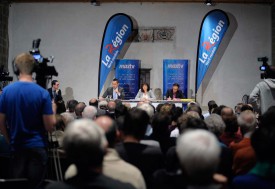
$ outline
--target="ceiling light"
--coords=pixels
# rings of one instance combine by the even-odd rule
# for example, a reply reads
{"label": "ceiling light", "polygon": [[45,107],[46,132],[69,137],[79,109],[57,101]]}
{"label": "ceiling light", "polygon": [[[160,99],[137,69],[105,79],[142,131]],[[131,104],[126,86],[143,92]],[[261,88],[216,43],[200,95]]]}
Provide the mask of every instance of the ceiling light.
{"label": "ceiling light", "polygon": [[100,3],[96,1],[98,0],[91,0],[91,4],[95,6],[99,6],[100,4]]}
{"label": "ceiling light", "polygon": [[208,6],[211,6],[212,4],[212,0],[205,0],[205,4]]}

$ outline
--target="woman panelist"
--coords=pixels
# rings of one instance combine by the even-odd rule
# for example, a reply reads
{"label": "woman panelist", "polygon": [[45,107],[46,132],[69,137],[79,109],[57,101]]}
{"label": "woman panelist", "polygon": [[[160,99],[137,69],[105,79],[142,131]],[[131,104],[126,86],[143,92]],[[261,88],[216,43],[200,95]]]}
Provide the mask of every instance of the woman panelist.
{"label": "woman panelist", "polygon": [[145,101],[156,100],[156,98],[152,90],[151,91],[148,83],[143,83],[141,86],[141,90],[140,88],[135,98],[135,100]]}

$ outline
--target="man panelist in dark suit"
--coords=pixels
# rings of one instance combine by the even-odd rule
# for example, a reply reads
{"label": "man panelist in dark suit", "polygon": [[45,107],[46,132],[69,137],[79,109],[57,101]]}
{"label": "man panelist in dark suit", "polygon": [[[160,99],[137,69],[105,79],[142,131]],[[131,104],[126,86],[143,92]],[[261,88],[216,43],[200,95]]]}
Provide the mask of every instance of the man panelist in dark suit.
{"label": "man panelist in dark suit", "polygon": [[124,89],[120,87],[119,88],[119,83],[118,78],[117,80],[116,78],[112,80],[112,87],[108,87],[107,89],[102,96],[102,98],[111,98],[115,100],[116,99],[121,99],[123,100],[125,96]]}
{"label": "man panelist in dark suit", "polygon": [[48,91],[53,102],[54,101],[56,103],[63,100],[61,93],[61,90],[59,88],[59,82],[57,80],[53,80],[51,84],[52,86],[52,87],[48,89]]}
{"label": "man panelist in dark suit", "polygon": [[180,99],[185,98],[183,92],[180,90],[179,89],[180,87],[178,83],[174,83],[172,89],[168,89],[166,93],[166,96],[167,100],[172,100],[170,99],[175,100],[176,100]]}

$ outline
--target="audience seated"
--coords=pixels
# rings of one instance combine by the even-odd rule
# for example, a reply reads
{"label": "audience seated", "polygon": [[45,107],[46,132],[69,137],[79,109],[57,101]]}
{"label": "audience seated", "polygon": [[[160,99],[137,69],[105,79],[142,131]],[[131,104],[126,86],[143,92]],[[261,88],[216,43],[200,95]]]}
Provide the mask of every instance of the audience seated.
{"label": "audience seated", "polygon": [[244,104],[245,103],[237,103],[237,104],[234,108],[234,112],[237,117],[241,112],[241,109]]}
{"label": "audience seated", "polygon": [[166,162],[165,163],[165,167],[154,172],[153,177],[153,188],[156,189],[169,189],[167,188],[176,189],[185,189],[186,187],[186,180],[182,174],[179,163],[178,157],[176,153],[175,146],[172,146],[167,152],[165,158]]}
{"label": "audience seated", "polygon": [[220,146],[217,139],[213,134],[208,131],[200,129],[186,131],[179,137],[177,142],[176,149],[183,174],[187,182],[188,187],[193,188],[223,188],[226,182],[226,178],[219,175],[221,179],[217,180],[217,176],[215,176],[219,162],[221,150]]}
{"label": "audience seated", "polygon": [[52,148],[57,147],[62,147],[62,141],[64,134],[65,124],[63,120],[61,115],[57,114],[54,116],[56,117],[56,121],[55,128],[53,132],[49,132],[49,138],[50,144]]}
{"label": "audience seated", "polygon": [[101,100],[100,102],[99,100],[98,107],[98,108],[103,110],[107,111],[107,106],[108,102],[105,100]]}
{"label": "audience seated", "polygon": [[211,113],[212,114],[213,109],[218,107],[218,106],[214,100],[210,100],[208,103],[208,112],[204,114],[203,113],[204,118],[208,117]]}
{"label": "audience seated", "polygon": [[78,101],[73,99],[68,101],[67,102],[67,112],[71,113],[74,118],[76,118],[75,112],[75,108],[78,103]]}
{"label": "audience seated", "polygon": [[[102,128],[105,133],[106,138],[108,142],[108,146],[105,156],[104,154],[103,167],[103,174],[114,179],[118,180],[122,182],[130,183],[138,189],[146,189],[146,187],[144,179],[141,172],[134,166],[126,162],[120,158],[117,152],[114,148],[115,145],[117,141],[117,137],[118,133],[116,126],[116,124],[113,119],[112,119],[108,116],[100,116],[100,117],[96,119],[96,123]],[[65,174],[65,178],[67,179],[72,177],[76,175],[77,173],[77,169],[75,165],[73,164],[74,165],[70,165]]]}
{"label": "audience seated", "polygon": [[[219,165],[217,171],[217,173],[219,173],[227,177],[230,182],[233,176],[232,167],[233,158],[231,149],[225,145],[225,144],[220,141],[219,142],[220,147],[221,145],[221,152]],[[220,115],[213,113],[214,114],[210,114],[207,118],[206,116],[205,120],[204,120],[210,132],[212,132],[217,138],[219,140],[219,138],[224,131],[225,129],[225,124]]]}
{"label": "audience seated", "polygon": [[[247,188],[251,189],[266,188],[275,188],[275,154],[273,149],[275,144],[275,106],[270,107],[265,113],[258,118],[250,104],[238,103],[234,109],[224,105],[218,107],[214,100],[209,101],[207,115],[203,115],[199,104],[195,102],[189,103],[185,111],[171,103],[160,104],[155,108],[151,103],[141,102],[135,107],[131,108],[130,104],[119,100],[99,101],[95,98],[91,98],[87,107],[83,102],[72,100],[67,101],[67,111],[56,116],[56,130],[49,135],[49,141],[64,151],[65,163],[70,165],[65,174],[65,182],[50,182],[45,188],[116,188],[157,189],[214,188],[231,189]],[[0,167],[8,169],[5,165],[7,161],[2,160],[3,153],[9,155],[9,145],[4,143],[0,136]],[[0,178],[9,176],[1,170]]]}
{"label": "audience seated", "polygon": [[182,132],[186,127],[186,123],[188,119],[188,118],[193,117],[200,119],[200,117],[198,113],[194,111],[190,111],[183,113],[177,120],[177,127],[171,132],[170,137],[178,137],[180,132],[181,134]]}
{"label": "audience seated", "polygon": [[85,118],[89,119],[94,120],[96,119],[97,111],[97,109],[93,106],[86,106],[83,111],[82,113],[82,117]]}
{"label": "audience seated", "polygon": [[75,107],[75,111],[76,119],[78,119],[82,118],[82,113],[84,109],[86,106],[84,102],[79,102]]}
{"label": "audience seated", "polygon": [[144,138],[147,126],[149,122],[149,117],[147,113],[139,108],[132,109],[126,114],[123,126],[121,130],[124,137],[123,142],[116,145],[116,149],[118,152],[121,158],[139,168],[143,175],[146,182],[147,188],[151,188],[152,182],[152,176],[154,171],[163,167],[164,165],[164,158],[162,154],[161,149],[154,146],[146,145],[140,143],[140,140]]}
{"label": "audience seated", "polygon": [[106,115],[106,110],[100,109],[99,107],[99,103],[97,99],[95,98],[93,98],[89,100],[89,104],[90,106],[94,106],[97,110],[97,115],[96,116],[98,117],[102,115]]}
{"label": "audience seated", "polygon": [[129,183],[136,187],[138,189],[146,189],[146,187],[144,179],[139,169],[123,160],[120,158],[117,152],[114,148],[117,141],[118,132],[116,124],[112,119],[106,116],[102,116],[98,118],[97,117],[96,123],[104,130],[108,143],[107,153],[105,154],[103,164],[103,174],[112,178],[115,179],[119,180],[123,182]]}
{"label": "audience seated", "polygon": [[109,102],[108,100],[107,106],[107,110],[106,115],[107,115],[113,119],[116,119],[115,111],[116,107],[116,102],[112,100],[110,100]]}
{"label": "audience seated", "polygon": [[185,111],[186,112],[193,111],[197,112],[202,120],[204,119],[204,116],[202,114],[202,110],[200,106],[199,105],[199,104],[193,102],[192,104],[191,102]]}
{"label": "audience seated", "polygon": [[177,126],[177,121],[179,117],[183,114],[183,108],[179,107],[176,107],[172,109],[171,116],[171,123],[169,127],[169,131],[172,132]]}
{"label": "audience seated", "polygon": [[252,135],[251,139],[251,143],[256,155],[257,159],[256,165],[246,174],[235,177],[232,184],[234,189],[252,189],[275,188],[275,154],[274,150],[275,142],[275,136],[274,117],[269,117],[266,113],[270,115],[269,108],[263,115],[260,122],[259,128],[255,130],[255,131]]}
{"label": "audience seated", "polygon": [[154,114],[155,113],[154,108],[151,104],[147,103],[143,103],[137,106],[137,108],[138,108],[145,111],[148,114],[149,118],[149,123],[148,123],[145,135],[147,137],[151,135],[152,133],[152,125],[151,125]]}
{"label": "audience seated", "polygon": [[64,112],[60,114],[61,117],[65,125],[65,127],[72,121],[76,118],[69,112]]}
{"label": "audience seated", "polygon": [[171,122],[171,120],[169,116],[165,114],[158,113],[153,116],[152,123],[153,132],[152,133],[150,136],[151,139],[159,142],[163,154],[166,154],[167,151],[170,147],[175,146],[175,138],[171,138],[170,135],[169,126]]}
{"label": "audience seated", "polygon": [[120,188],[127,188],[131,189],[135,188],[132,185],[125,183],[119,181],[106,176],[102,174],[104,153],[105,155],[106,151],[107,142],[103,130],[94,122],[90,120],[86,119],[80,119],[74,121],[70,123],[66,129],[64,134],[63,145],[66,155],[67,159],[72,163],[76,165],[77,169],[77,175],[64,181],[65,182],[60,181],[51,183],[46,186],[46,189],[54,189],[58,188],[67,189],[100,188],[111,188],[115,189]]}
{"label": "audience seated", "polygon": [[241,132],[244,137],[243,138],[240,142],[232,142],[229,147],[232,149],[233,155],[233,171],[235,175],[244,174],[248,172],[254,166],[256,162],[256,158],[255,153],[251,145],[251,141],[250,138],[252,134],[255,130],[257,125],[257,122],[255,114],[251,111],[250,110],[246,110],[242,112],[241,112],[238,118],[238,123],[240,127]]}
{"label": "audience seated", "polygon": [[116,101],[115,115],[116,119],[121,116],[125,115],[128,111],[128,110],[132,109],[126,106],[128,105],[125,105],[118,101]]}
{"label": "audience seated", "polygon": [[[240,142],[238,141],[242,140],[242,136],[238,131],[239,128],[236,115],[234,115],[233,110],[231,109],[229,114],[228,115],[226,111],[226,113],[222,113],[222,117],[225,124],[226,125],[224,133],[218,138],[226,145],[229,146],[230,143],[234,141],[235,142]],[[232,113],[231,111],[232,110]]]}
{"label": "audience seated", "polygon": [[227,107],[225,105],[221,105],[217,107],[212,110],[212,113],[217,113],[215,114],[221,115],[221,110],[225,107]]}

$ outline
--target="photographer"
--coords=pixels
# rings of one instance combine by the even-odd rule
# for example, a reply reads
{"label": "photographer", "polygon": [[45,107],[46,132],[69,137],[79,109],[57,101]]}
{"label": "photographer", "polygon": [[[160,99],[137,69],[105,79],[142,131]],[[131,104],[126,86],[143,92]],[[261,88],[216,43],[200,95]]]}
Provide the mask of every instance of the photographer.
{"label": "photographer", "polygon": [[32,73],[35,65],[35,61],[32,55],[28,53],[21,53],[15,59],[13,65],[15,69],[15,74],[19,76],[19,81],[13,83],[5,87],[0,98],[0,131],[5,137],[8,143],[10,144],[12,153],[11,160],[11,173],[13,178],[28,178],[29,188],[39,188],[44,179],[46,174],[48,157],[46,148],[48,139],[47,138],[46,133],[52,131],[56,121],[53,112],[54,107],[51,102],[50,95],[46,90],[35,83],[32,78]]}

